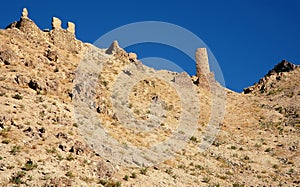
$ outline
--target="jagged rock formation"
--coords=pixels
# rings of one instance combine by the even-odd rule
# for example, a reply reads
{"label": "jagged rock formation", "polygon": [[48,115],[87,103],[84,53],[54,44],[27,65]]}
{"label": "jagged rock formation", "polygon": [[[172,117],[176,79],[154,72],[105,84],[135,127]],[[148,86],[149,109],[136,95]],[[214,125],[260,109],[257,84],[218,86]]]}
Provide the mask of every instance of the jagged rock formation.
{"label": "jagged rock formation", "polygon": [[246,94],[251,93],[258,93],[256,92],[264,93],[268,94],[276,82],[280,81],[284,75],[288,72],[296,70],[298,68],[299,70],[299,66],[296,65],[289,62],[285,60],[283,60],[279,63],[262,78],[260,79],[258,83],[256,83],[252,86],[244,89],[244,93]]}
{"label": "jagged rock formation", "polygon": [[281,72],[289,72],[294,70],[298,67],[296,65],[291,63],[286,60],[283,60],[278,64],[270,71],[269,71],[267,75],[270,76],[277,73],[277,74]]}
{"label": "jagged rock formation", "polygon": [[[103,159],[80,133],[81,125],[75,118],[75,107],[73,102],[77,95],[85,85],[90,75],[96,74],[94,90],[86,90],[94,100],[88,100],[89,107],[102,122],[101,127],[105,128],[109,135],[122,143],[124,147],[134,145],[140,146],[146,149],[149,145],[161,142],[168,139],[181,120],[183,112],[183,102],[176,90],[165,81],[150,76],[137,82],[129,93],[127,103],[121,103],[128,111],[132,111],[135,120],[154,120],[160,110],[165,111],[160,117],[164,122],[154,124],[154,131],[138,132],[123,125],[124,120],[116,115],[111,99],[120,97],[122,91],[127,91],[115,85],[121,74],[126,78],[134,78],[137,72],[126,68],[131,66],[153,72],[154,70],[143,65],[134,53],[128,53],[115,42],[107,49],[99,49],[89,44],[85,44],[75,38],[75,25],[69,23],[66,30],[61,27],[61,21],[57,18],[53,20],[53,30],[41,31],[28,16],[28,11],[24,9],[20,20],[11,24],[4,30],[0,31],[0,186],[118,186],[121,182],[123,186],[265,186],[296,186],[300,184],[299,156],[300,110],[299,66],[284,61],[278,65],[259,82],[249,94],[240,94],[220,87],[212,86],[226,92],[227,97],[225,118],[219,125],[218,133],[207,151],[199,152],[199,145],[212,115],[213,104],[219,105],[211,100],[223,100],[216,92],[201,84],[206,81],[214,80],[209,68],[206,49],[198,49],[196,53],[197,65],[197,75],[191,78],[185,73],[179,74],[166,71],[155,72],[183,89],[192,88],[196,90],[194,97],[199,99],[200,114],[188,114],[200,119],[197,124],[189,124],[197,127],[192,136],[187,138],[185,147],[175,152],[172,157],[156,165],[145,168],[127,167],[113,163],[108,159]],[[87,74],[79,75],[78,68],[85,58],[85,63],[96,62],[101,65],[101,71],[87,64]],[[181,137],[187,136],[182,130],[175,135]],[[194,103],[184,106],[192,109]],[[76,76],[82,76],[78,82]]]}
{"label": "jagged rock formation", "polygon": [[106,51],[107,54],[115,54],[119,53],[124,52],[124,50],[120,48],[118,42],[117,41],[113,41],[113,42],[110,46]]}
{"label": "jagged rock formation", "polygon": [[109,54],[117,56],[119,58],[124,58],[133,62],[137,61],[137,55],[134,53],[127,53],[124,49],[120,48],[119,43],[118,45],[118,41],[115,40],[105,52],[107,54]]}
{"label": "jagged rock formation", "polygon": [[[267,99],[267,101],[261,104],[262,106],[273,110],[278,112],[286,117],[285,122],[287,126],[296,126],[299,122],[300,113],[300,109],[299,102],[297,101],[300,94],[300,84],[299,77],[300,67],[285,60],[283,60],[279,63],[262,78],[256,83],[252,86],[244,89],[244,94],[249,94],[254,95],[258,97],[263,97]],[[271,101],[276,101],[275,103]]]}

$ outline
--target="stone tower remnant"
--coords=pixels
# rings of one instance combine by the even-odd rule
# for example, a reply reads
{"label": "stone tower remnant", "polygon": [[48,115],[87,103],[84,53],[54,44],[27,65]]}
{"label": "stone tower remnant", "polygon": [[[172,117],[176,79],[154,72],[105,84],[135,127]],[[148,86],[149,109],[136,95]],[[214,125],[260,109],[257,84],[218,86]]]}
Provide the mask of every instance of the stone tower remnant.
{"label": "stone tower remnant", "polygon": [[68,22],[67,24],[68,28],[67,26],[67,31],[68,31],[73,34],[75,34],[75,24],[71,22]]}
{"label": "stone tower remnant", "polygon": [[23,8],[22,14],[21,18],[28,18],[28,12],[26,8]]}
{"label": "stone tower remnant", "polygon": [[196,59],[196,76],[199,77],[202,75],[206,76],[206,75],[210,73],[210,69],[209,65],[207,52],[206,48],[198,48],[196,51],[195,57]]}
{"label": "stone tower remnant", "polygon": [[52,20],[52,29],[62,29],[61,25],[62,23],[62,22],[59,18],[53,17]]}
{"label": "stone tower remnant", "polygon": [[214,73],[210,71],[210,68],[208,58],[207,49],[205,48],[198,48],[196,51],[195,55],[196,63],[196,74],[197,80],[193,82],[200,86],[209,88],[215,81],[214,77]]}

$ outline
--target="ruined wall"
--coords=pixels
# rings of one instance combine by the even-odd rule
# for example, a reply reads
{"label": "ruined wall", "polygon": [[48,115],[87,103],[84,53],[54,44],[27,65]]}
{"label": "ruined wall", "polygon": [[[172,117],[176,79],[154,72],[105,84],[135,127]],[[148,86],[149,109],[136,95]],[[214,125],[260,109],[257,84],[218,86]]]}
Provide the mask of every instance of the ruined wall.
{"label": "ruined wall", "polygon": [[75,38],[75,24],[71,22],[68,22],[68,27],[66,30],[61,27],[62,22],[59,18],[53,17],[52,20],[52,29],[49,34],[50,37],[54,45],[59,46],[63,49],[67,50],[71,52],[79,53],[82,47],[80,42]]}

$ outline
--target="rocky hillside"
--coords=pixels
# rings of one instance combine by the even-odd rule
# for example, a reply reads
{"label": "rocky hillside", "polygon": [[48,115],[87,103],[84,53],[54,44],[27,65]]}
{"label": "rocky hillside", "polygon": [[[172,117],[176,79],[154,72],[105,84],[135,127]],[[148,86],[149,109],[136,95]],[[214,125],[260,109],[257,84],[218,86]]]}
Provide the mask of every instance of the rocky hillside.
{"label": "rocky hillside", "polygon": [[[0,182],[0,186],[300,186],[300,180],[300,101],[300,67],[286,61],[280,63],[255,85],[245,89],[243,93],[236,93],[220,86],[213,78],[213,73],[200,71],[202,62],[197,65],[197,76],[190,77],[184,73],[180,74],[166,71],[156,71],[143,65],[134,53],[127,53],[115,42],[107,49],[100,49],[76,39],[74,23],[68,23],[68,29],[61,29],[61,21],[57,18],[53,18],[51,30],[41,30],[29,17],[25,8],[20,20],[9,25],[6,29],[0,30]],[[179,138],[178,144],[168,147],[175,155],[161,154],[160,150],[150,149],[155,145],[166,140],[174,134]],[[107,139],[113,138],[132,154],[130,157],[114,150],[119,148]],[[198,50],[196,56],[201,60],[205,50]],[[138,147],[146,152],[133,152],[131,147]],[[199,150],[199,145],[210,145],[204,150]],[[207,139],[209,130],[216,133]],[[105,129],[105,134],[98,133],[98,129]],[[156,77],[142,77],[154,73]],[[123,89],[125,82],[130,89]],[[128,113],[134,117],[127,119]]]}
{"label": "rocky hillside", "polygon": [[252,94],[258,97],[263,97],[261,104],[261,107],[276,110],[285,117],[286,124],[292,126],[299,124],[300,109],[299,98],[300,93],[299,78],[300,67],[285,60],[283,60],[278,64],[263,77],[259,82],[248,88],[243,89],[245,94]]}

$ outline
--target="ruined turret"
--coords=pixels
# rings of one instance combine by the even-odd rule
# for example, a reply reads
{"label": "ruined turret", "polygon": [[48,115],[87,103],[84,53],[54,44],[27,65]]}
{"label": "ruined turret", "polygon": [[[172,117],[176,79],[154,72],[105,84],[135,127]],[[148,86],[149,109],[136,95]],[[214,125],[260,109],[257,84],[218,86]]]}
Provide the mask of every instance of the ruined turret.
{"label": "ruined turret", "polygon": [[207,52],[206,48],[198,48],[196,51],[195,57],[196,59],[196,75],[197,77],[201,77],[202,75],[206,75],[210,73],[210,70],[209,65]]}
{"label": "ruined turret", "polygon": [[208,58],[207,49],[205,48],[198,48],[196,51],[195,55],[196,63],[196,79],[194,79],[194,83],[202,87],[210,87],[210,86],[214,81],[215,83],[214,74],[214,73],[210,71],[210,68]]}
{"label": "ruined turret", "polygon": [[62,23],[62,22],[59,18],[53,17],[52,20],[52,30],[57,29],[62,29],[61,25]]}
{"label": "ruined turret", "polygon": [[22,14],[21,18],[28,18],[28,12],[26,8],[23,8]]}
{"label": "ruined turret", "polygon": [[75,24],[71,22],[68,22],[67,25],[68,26],[67,29],[63,29],[61,25],[62,25],[62,21],[58,18],[57,17],[53,17],[52,20],[52,29],[50,33],[50,36],[55,45],[60,46],[62,46],[62,48],[68,50],[68,51],[78,53],[81,49],[81,47],[80,42],[77,41],[75,35]]}
{"label": "ruined turret", "polygon": [[67,31],[73,34],[75,34],[75,24],[71,22],[69,22],[68,21],[67,26],[68,24]]}
{"label": "ruined turret", "polygon": [[[53,17],[52,20],[52,30],[58,29],[58,30],[62,29],[61,24],[62,26],[62,21],[58,18],[57,17]],[[75,24],[72,22],[68,22],[67,25],[68,26],[66,30],[67,31],[70,33],[75,35]]]}

